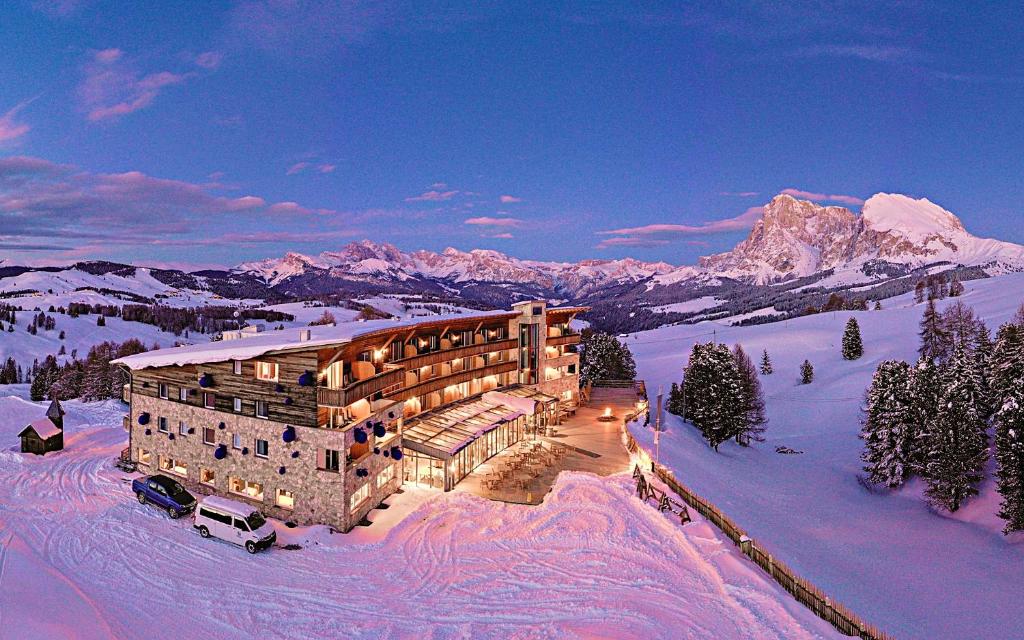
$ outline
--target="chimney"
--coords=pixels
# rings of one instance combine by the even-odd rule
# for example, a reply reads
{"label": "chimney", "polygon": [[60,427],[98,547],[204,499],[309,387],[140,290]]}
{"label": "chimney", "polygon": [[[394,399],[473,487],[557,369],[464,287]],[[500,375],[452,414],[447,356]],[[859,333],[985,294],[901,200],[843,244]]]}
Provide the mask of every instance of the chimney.
{"label": "chimney", "polygon": [[311,329],[306,328],[299,331],[299,342],[305,342],[311,340]]}

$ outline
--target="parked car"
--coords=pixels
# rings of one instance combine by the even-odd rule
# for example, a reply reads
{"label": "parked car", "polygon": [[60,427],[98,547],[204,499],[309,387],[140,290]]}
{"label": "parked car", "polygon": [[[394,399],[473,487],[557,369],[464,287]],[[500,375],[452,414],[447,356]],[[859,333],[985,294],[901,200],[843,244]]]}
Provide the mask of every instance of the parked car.
{"label": "parked car", "polygon": [[196,500],[178,481],[164,475],[156,474],[132,480],[132,488],[140,504],[146,504],[151,503],[167,511],[172,520],[195,510]]}
{"label": "parked car", "polygon": [[273,527],[260,512],[247,504],[215,496],[208,496],[203,499],[193,515],[193,525],[203,538],[216,537],[243,546],[250,554],[272,546],[276,541],[276,533]]}

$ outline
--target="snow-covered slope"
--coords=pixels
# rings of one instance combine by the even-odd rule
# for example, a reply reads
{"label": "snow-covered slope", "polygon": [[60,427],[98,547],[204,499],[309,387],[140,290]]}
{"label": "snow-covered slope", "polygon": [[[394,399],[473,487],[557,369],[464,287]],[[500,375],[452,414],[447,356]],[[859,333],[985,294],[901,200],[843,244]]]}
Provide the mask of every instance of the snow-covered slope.
{"label": "snow-covered slope", "polygon": [[278,522],[279,540],[299,540],[301,550],[271,549],[254,556],[233,545],[199,537],[187,518],[175,520],[134,500],[127,475],[114,469],[110,462],[127,443],[119,403],[65,403],[65,451],[40,457],[10,451],[19,429],[44,411],[45,405],[0,397],[0,505],[0,605],[2,638],[138,639],[164,637],[238,639],[269,638],[616,638],[758,640],[807,640],[839,638],[838,634],[774,584],[699,516],[687,527],[635,498],[629,474],[607,477],[565,472],[540,507],[493,502],[462,492],[421,494],[419,506],[387,532],[376,531],[415,489],[393,498],[384,518],[360,533],[328,535],[322,528],[288,529]]}
{"label": "snow-covered slope", "polygon": [[[953,517],[932,513],[922,499],[922,488],[918,482],[896,492],[869,493],[856,481],[862,466],[859,433],[864,393],[878,364],[886,359],[916,360],[918,324],[924,307],[908,294],[885,301],[881,311],[820,313],[768,325],[736,327],[711,322],[667,327],[632,335],[626,341],[636,357],[638,375],[652,392],[678,381],[693,343],[714,340],[731,345],[740,343],[756,362],[765,348],[773,360],[775,374],[761,377],[769,420],[765,441],[744,449],[731,443],[714,453],[693,427],[666,413],[667,432],[660,439],[661,461],[674,469],[680,480],[721,507],[737,523],[798,572],[883,630],[908,640],[1017,639],[1024,624],[1024,534],[1003,537],[996,512],[999,501],[990,474],[980,493]],[[1024,299],[1024,274],[1016,273],[967,282],[964,296],[936,302],[940,309],[958,300],[972,307],[993,331],[1011,318]],[[839,350],[845,322],[856,316],[862,333],[866,355],[857,361],[844,361]],[[799,365],[807,357],[816,370],[812,385],[799,385]],[[632,429],[639,439],[653,447],[652,431],[639,427]],[[796,456],[775,453],[778,445],[804,452]]]}

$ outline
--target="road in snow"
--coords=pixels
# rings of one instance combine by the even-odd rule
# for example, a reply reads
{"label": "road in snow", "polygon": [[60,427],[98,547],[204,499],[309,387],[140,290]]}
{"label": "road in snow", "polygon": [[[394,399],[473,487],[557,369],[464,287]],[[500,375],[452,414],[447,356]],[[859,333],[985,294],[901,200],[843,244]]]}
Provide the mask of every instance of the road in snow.
{"label": "road in snow", "polygon": [[218,638],[338,637],[353,638],[724,638],[790,639],[838,637],[832,629],[786,595],[708,524],[698,521],[684,527],[634,498],[632,479],[627,475],[604,479],[585,474],[564,474],[542,507],[505,505],[460,492],[417,496],[420,506],[382,537],[367,529],[356,535],[326,534],[322,527],[288,532],[306,543],[301,551],[272,550],[252,557],[234,545],[198,538],[187,520],[170,521],[162,512],[139,505],[130,493],[129,477],[111,467],[111,460],[125,444],[119,402],[67,403],[66,451],[40,458],[13,452],[20,426],[43,413],[44,405],[4,396],[0,407],[0,638],[78,637],[89,638],[213,637]]}
{"label": "road in snow", "polygon": [[[1024,535],[1003,536],[995,512],[999,501],[992,482],[954,517],[931,512],[921,499],[922,487],[918,480],[897,492],[870,494],[855,479],[861,471],[859,431],[864,392],[878,363],[888,357],[916,361],[918,324],[924,305],[914,305],[909,295],[883,301],[884,311],[823,313],[773,324],[739,328],[706,323],[662,328],[630,336],[627,341],[637,359],[638,373],[652,393],[678,380],[693,342],[714,339],[731,345],[739,341],[756,363],[765,347],[773,359],[775,374],[761,377],[770,421],[766,441],[747,449],[725,443],[718,454],[708,448],[695,429],[669,414],[661,446],[661,460],[675,470],[679,479],[713,502],[793,568],[870,621],[901,638],[1021,638],[1024,632]],[[968,282],[962,301],[975,309],[993,331],[1011,317],[1024,298],[1024,273]],[[866,355],[853,363],[841,359],[840,342],[845,323],[851,315],[859,319]],[[799,366],[805,357],[816,367],[813,384],[798,385]],[[774,452],[781,445],[804,451],[802,455],[781,455]],[[639,440],[652,443],[650,429],[634,428]],[[955,300],[940,301],[940,309]]]}

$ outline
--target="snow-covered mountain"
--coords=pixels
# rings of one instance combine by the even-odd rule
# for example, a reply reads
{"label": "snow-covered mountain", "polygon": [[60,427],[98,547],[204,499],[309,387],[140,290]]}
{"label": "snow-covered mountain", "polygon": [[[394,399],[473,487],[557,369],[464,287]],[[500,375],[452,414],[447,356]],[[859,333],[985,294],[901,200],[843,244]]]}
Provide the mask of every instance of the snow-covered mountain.
{"label": "snow-covered mountain", "polygon": [[860,216],[843,207],[820,205],[784,194],[776,196],[765,206],[762,219],[756,222],[749,236],[731,251],[702,258],[699,265],[705,270],[730,277],[751,278],[761,283],[808,276],[827,270],[855,270],[870,262],[882,262],[914,268],[938,262],[985,268],[989,272],[1018,271],[1024,269],[1024,246],[970,235],[955,215],[926,199],[915,199],[904,195],[879,193],[866,200]]}

